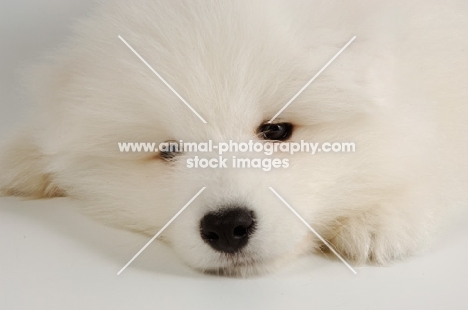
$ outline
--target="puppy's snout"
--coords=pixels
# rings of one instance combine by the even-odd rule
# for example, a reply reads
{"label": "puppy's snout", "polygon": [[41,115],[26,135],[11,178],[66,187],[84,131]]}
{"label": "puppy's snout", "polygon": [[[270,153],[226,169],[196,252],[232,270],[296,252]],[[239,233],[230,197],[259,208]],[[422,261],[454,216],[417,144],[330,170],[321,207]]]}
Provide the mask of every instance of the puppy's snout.
{"label": "puppy's snout", "polygon": [[255,216],[253,212],[245,208],[236,207],[208,213],[202,218],[200,225],[200,230],[202,239],[217,251],[225,253],[236,253],[248,243],[248,240],[255,228]]}

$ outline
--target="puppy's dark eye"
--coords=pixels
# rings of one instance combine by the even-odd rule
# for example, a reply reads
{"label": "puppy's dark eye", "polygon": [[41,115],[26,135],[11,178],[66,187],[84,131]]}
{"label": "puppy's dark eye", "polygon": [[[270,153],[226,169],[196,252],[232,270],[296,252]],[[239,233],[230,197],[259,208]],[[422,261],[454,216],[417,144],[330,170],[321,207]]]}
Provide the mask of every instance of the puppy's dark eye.
{"label": "puppy's dark eye", "polygon": [[161,158],[167,161],[172,161],[178,155],[182,154],[184,150],[181,150],[181,146],[177,141],[173,140],[169,140],[159,145],[159,154],[160,158]]}
{"label": "puppy's dark eye", "polygon": [[277,140],[282,141],[286,140],[291,137],[293,129],[293,125],[290,123],[264,123],[259,127],[258,132],[263,139],[268,140]]}

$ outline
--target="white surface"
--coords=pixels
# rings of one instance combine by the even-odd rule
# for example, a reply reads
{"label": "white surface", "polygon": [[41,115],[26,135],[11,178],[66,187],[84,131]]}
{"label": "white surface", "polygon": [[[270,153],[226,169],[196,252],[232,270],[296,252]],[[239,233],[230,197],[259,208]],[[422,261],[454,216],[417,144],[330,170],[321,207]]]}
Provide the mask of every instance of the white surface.
{"label": "white surface", "polygon": [[67,199],[24,201],[14,198],[2,198],[0,202],[0,242],[2,249],[0,261],[0,309],[252,309],[468,309],[465,295],[468,273],[466,265],[468,254],[466,247],[467,228],[457,229],[459,233],[452,232],[423,256],[413,258],[389,267],[357,267],[358,274],[354,275],[339,261],[312,256],[301,259],[295,264],[270,275],[246,279],[226,278],[199,274],[182,265],[169,248],[155,241],[119,276],[115,273],[147,242],[148,238],[127,232],[106,227],[82,216],[73,211]]}
{"label": "white surface", "polygon": [[[208,276],[197,273],[184,266],[171,250],[157,241],[150,246],[118,277],[117,272],[150,238],[104,226],[77,213],[68,199],[38,200],[23,200],[15,198],[0,198],[0,309],[468,309],[468,304],[465,294],[468,281],[467,217],[462,217],[423,255],[386,267],[356,267],[358,274],[354,275],[338,260],[313,256],[305,257],[271,275],[242,279]],[[17,77],[18,70],[63,41],[69,31],[70,19],[84,14],[90,6],[90,1],[74,0],[65,1],[3,0],[0,4],[0,124],[1,136],[23,118],[30,105],[21,99],[21,89]]]}

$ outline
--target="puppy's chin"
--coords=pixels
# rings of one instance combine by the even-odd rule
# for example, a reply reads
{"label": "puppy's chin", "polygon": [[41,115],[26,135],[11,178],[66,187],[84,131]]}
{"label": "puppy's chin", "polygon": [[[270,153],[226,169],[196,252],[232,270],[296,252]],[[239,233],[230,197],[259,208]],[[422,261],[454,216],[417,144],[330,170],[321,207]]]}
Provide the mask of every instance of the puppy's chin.
{"label": "puppy's chin", "polygon": [[304,255],[308,251],[296,251],[293,253],[286,253],[282,256],[272,257],[262,257],[253,255],[237,254],[232,255],[228,254],[222,254],[222,256],[214,262],[206,262],[206,266],[191,266],[196,270],[205,274],[232,277],[243,277],[258,276],[270,273],[280,268],[298,256]]}
{"label": "puppy's chin", "polygon": [[281,259],[270,260],[272,261],[262,260],[256,261],[253,259],[249,261],[242,261],[230,264],[226,266],[203,268],[195,268],[199,271],[205,274],[212,275],[232,277],[243,277],[256,276],[266,274],[271,272],[277,269],[280,264],[285,261]]}
{"label": "puppy's chin", "polygon": [[243,277],[256,276],[266,274],[271,270],[262,265],[244,265],[246,266],[226,267],[222,267],[215,269],[199,269],[199,271],[205,274],[210,275],[220,276],[233,277]]}

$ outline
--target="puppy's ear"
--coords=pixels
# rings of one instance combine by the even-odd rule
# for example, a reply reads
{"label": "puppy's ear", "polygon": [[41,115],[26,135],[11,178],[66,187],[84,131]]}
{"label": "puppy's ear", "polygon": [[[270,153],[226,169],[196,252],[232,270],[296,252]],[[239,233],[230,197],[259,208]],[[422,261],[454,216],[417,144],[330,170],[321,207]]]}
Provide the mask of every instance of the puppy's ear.
{"label": "puppy's ear", "polygon": [[20,196],[32,198],[40,198],[64,196],[64,192],[54,185],[53,175],[44,171],[46,164],[46,157],[41,153],[40,149],[34,142],[32,136],[26,133],[22,133],[6,143],[0,149],[0,195],[5,196]]}

